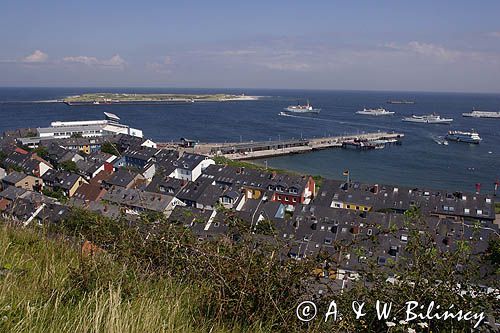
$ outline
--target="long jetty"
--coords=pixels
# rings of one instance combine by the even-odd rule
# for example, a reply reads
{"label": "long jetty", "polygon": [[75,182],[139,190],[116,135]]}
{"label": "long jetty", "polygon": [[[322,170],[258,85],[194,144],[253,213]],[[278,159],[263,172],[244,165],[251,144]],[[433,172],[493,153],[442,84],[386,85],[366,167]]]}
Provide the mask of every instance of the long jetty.
{"label": "long jetty", "polygon": [[[372,144],[376,143],[380,145],[397,142],[404,137],[404,134],[391,132],[375,132],[361,134],[302,139],[280,140],[221,143],[196,143],[195,147],[183,148],[187,151],[212,156],[223,156],[235,160],[247,160],[294,154],[305,153],[318,150],[343,147],[347,143],[359,143]],[[169,143],[160,143],[159,146],[165,148],[174,148],[179,144]]]}

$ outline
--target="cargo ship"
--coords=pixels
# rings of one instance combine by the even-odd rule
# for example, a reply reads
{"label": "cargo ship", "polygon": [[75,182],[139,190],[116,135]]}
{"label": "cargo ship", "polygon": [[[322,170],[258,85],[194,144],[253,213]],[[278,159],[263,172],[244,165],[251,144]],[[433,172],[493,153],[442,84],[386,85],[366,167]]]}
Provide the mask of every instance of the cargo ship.
{"label": "cargo ship", "polygon": [[291,105],[283,109],[286,111],[296,113],[318,113],[322,110],[318,108],[313,108],[313,107],[309,102],[309,100],[307,100],[307,104],[305,105],[300,105],[300,103],[299,103],[296,105]]}

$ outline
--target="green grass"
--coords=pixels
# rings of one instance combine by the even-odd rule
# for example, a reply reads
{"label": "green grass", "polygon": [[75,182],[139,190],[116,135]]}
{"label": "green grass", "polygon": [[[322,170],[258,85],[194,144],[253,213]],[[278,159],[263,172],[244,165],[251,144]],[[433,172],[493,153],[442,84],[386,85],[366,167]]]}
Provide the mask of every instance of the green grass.
{"label": "green grass", "polygon": [[496,214],[500,214],[500,203],[496,202],[498,203],[495,203],[495,212]]}
{"label": "green grass", "polygon": [[[105,254],[93,259],[81,256],[79,249],[53,237],[49,238],[35,230],[23,230],[2,226],[0,230],[0,332],[215,332],[231,332],[242,331],[239,327],[229,327],[201,318],[197,306],[204,292],[191,286],[181,285],[168,278],[160,277],[155,278],[137,275],[135,271]],[[257,324],[244,330],[251,332],[267,331]]]}

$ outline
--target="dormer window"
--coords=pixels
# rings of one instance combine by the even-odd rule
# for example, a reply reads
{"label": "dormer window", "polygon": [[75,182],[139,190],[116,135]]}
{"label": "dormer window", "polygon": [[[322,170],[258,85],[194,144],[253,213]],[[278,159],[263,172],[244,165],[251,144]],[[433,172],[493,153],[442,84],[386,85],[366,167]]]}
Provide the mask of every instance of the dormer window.
{"label": "dormer window", "polygon": [[487,204],[490,204],[491,202],[491,198],[486,198],[485,200]]}

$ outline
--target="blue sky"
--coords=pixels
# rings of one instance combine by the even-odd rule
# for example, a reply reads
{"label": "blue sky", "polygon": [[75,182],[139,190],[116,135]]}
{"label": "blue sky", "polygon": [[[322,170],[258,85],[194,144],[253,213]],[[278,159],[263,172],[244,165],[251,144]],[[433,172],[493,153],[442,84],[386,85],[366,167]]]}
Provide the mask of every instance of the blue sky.
{"label": "blue sky", "polygon": [[208,87],[397,90],[500,92],[500,1],[279,1],[99,1],[1,0],[0,8],[0,86],[132,86],[155,87]]}

